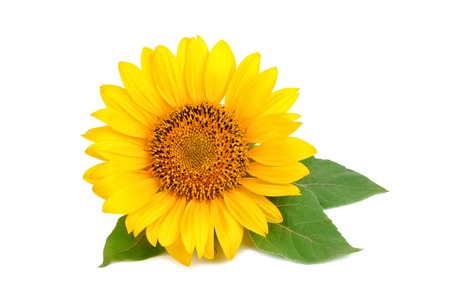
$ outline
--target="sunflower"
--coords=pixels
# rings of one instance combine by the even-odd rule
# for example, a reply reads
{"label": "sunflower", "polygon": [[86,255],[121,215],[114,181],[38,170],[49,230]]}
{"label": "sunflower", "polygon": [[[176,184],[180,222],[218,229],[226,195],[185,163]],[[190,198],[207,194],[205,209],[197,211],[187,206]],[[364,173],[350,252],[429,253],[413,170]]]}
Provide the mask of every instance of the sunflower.
{"label": "sunflower", "polygon": [[265,237],[268,232],[268,223],[278,223],[284,220],[278,209],[266,196],[300,195],[299,189],[291,183],[309,174],[309,170],[300,161],[317,153],[313,146],[290,135],[300,126],[299,115],[287,112],[298,97],[298,88],[286,88],[273,92],[277,76],[277,68],[271,68],[260,72],[260,53],[249,54],[236,68],[235,56],[226,41],[219,41],[210,51],[201,37],[181,39],[175,56],[166,46],[159,46],[154,49],[144,48],[141,57],[141,68],[126,62],[119,63],[119,71],[124,87],[104,85],[99,89],[106,107],[92,114],[107,126],[90,129],[84,136],[94,143],[86,149],[86,154],[104,161],[86,171],[83,178],[93,185],[93,191],[104,199],[103,212],[127,215],[125,223],[128,233],[136,235],[144,231],[150,244],[163,246],[171,256],[183,264],[190,265],[194,249],[199,258],[214,259],[216,238],[226,257],[232,259],[240,246],[245,228]]}

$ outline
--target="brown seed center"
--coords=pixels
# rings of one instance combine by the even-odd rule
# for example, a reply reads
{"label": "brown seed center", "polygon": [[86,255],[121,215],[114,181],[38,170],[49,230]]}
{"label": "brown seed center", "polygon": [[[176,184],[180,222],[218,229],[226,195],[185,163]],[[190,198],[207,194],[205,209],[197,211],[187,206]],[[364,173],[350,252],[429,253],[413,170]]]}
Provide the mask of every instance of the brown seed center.
{"label": "brown seed center", "polygon": [[247,153],[249,149],[245,139],[244,133],[233,116],[227,114],[222,106],[204,103],[197,105],[187,105],[164,117],[149,138],[148,149],[152,159],[151,170],[157,178],[161,180],[162,188],[171,190],[180,196],[184,196],[189,200],[195,199],[202,200],[211,200],[221,195],[223,191],[235,188],[238,184],[238,179],[246,176],[246,169],[248,165]]}

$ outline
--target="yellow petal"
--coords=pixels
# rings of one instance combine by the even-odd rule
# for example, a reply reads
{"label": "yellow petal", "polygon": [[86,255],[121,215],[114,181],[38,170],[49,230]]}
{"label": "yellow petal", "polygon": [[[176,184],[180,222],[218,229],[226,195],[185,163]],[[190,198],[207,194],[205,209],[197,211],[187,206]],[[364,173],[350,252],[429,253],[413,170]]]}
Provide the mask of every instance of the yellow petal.
{"label": "yellow petal", "polygon": [[214,219],[211,210],[211,203],[209,203],[210,211],[210,225],[208,231],[208,236],[205,247],[203,256],[207,259],[212,260],[210,259],[214,259],[215,254],[214,241]]}
{"label": "yellow petal", "polygon": [[288,111],[295,102],[299,96],[298,92],[299,88],[285,88],[272,93],[271,95],[261,111],[260,116],[263,116],[271,114],[284,113]]}
{"label": "yellow petal", "polygon": [[[186,92],[188,92],[187,87],[186,72],[187,56],[188,44],[190,39],[185,37],[179,43],[176,55],[176,59],[179,63],[180,67],[180,71],[183,83],[184,83],[186,88]],[[192,104],[190,97],[187,97],[185,100],[184,98],[185,104]]]}
{"label": "yellow petal", "polygon": [[226,42],[222,40],[213,47],[206,63],[205,78],[205,90],[208,101],[218,103],[220,103],[224,96],[230,79],[235,69],[236,65],[234,54]]}
{"label": "yellow petal", "polygon": [[[132,233],[138,220],[142,217],[142,215],[148,211],[149,205],[147,204],[140,209],[135,212],[128,214],[125,220],[125,225],[127,229],[127,233],[129,234]],[[137,234],[134,235],[137,236]]]}
{"label": "yellow petal", "polygon": [[171,245],[170,246],[166,246],[165,248],[170,255],[175,259],[182,264],[186,266],[188,266],[191,264],[192,254],[187,251],[181,238],[182,237],[178,237],[176,241]]}
{"label": "yellow petal", "polygon": [[149,178],[142,180],[138,181],[124,187],[112,193],[103,204],[103,211],[109,213],[123,214],[127,214],[132,213],[138,210],[148,203],[150,199],[156,192],[160,186],[159,181]]}
{"label": "yellow petal", "polygon": [[[147,47],[144,47],[141,54],[141,67],[143,71],[144,71],[148,78],[151,78],[153,83],[154,83],[152,71],[153,62],[154,58],[154,50]],[[156,87],[154,84],[152,85]]]}
{"label": "yellow petal", "polygon": [[151,89],[157,95],[154,95],[155,99],[158,99],[158,101],[162,106],[164,110],[166,110],[170,108],[166,101],[165,101],[159,93],[155,80],[155,75],[153,72],[153,67],[155,55],[155,51],[152,49],[145,47],[142,52],[141,57],[141,67],[145,75],[145,79]]}
{"label": "yellow petal", "polygon": [[101,96],[106,106],[111,108],[128,116],[134,119],[141,124],[146,128],[150,128],[153,123],[155,122],[155,118],[138,106],[130,96],[128,92],[123,88],[117,86],[111,85],[101,85],[100,90]]}
{"label": "yellow petal", "polygon": [[200,41],[197,41],[195,38],[190,39],[187,47],[185,75],[187,88],[191,98],[194,104],[198,104],[205,101],[207,99],[205,89],[205,72],[206,64],[208,56],[207,47],[205,52],[204,48],[200,45]]}
{"label": "yellow petal", "polygon": [[103,168],[102,169],[102,173],[104,168],[104,173],[108,172],[113,173],[113,172],[128,171],[143,171],[143,170],[148,168],[149,164],[149,159],[147,158],[144,159],[140,158],[124,157],[123,159],[108,161],[105,163]]}
{"label": "yellow petal", "polygon": [[196,205],[196,201],[191,199],[186,206],[181,225],[181,236],[187,252],[191,254],[193,253],[195,246],[195,239],[194,224]]}
{"label": "yellow petal", "polygon": [[214,224],[215,231],[219,242],[223,250],[224,254],[228,259],[232,259],[235,255],[241,243],[243,235],[243,226],[232,216],[227,207],[223,199],[217,198],[210,202],[211,214]]}
{"label": "yellow petal", "polygon": [[296,122],[292,122],[301,116],[294,114],[288,114],[284,113],[282,114],[277,114],[271,115],[253,120],[247,129],[246,136],[248,143],[260,143],[268,141],[268,140],[286,137],[293,133],[302,123]]}
{"label": "yellow petal", "polygon": [[260,195],[271,196],[279,196],[296,195],[300,195],[299,188],[292,184],[277,184],[269,183],[257,178],[241,178],[239,181],[244,187],[253,192]]}
{"label": "yellow petal", "polygon": [[186,205],[186,199],[183,197],[178,197],[175,202],[171,210],[164,216],[164,220],[160,227],[158,235],[158,239],[161,245],[165,247],[170,245],[174,243],[179,235],[180,231],[180,226],[183,215]]}
{"label": "yellow petal", "polygon": [[268,222],[275,223],[279,223],[283,221],[283,218],[280,212],[276,206],[269,200],[266,197],[249,192],[249,194],[253,196],[253,198],[252,199],[254,203],[258,205],[263,212]]}
{"label": "yellow petal", "polygon": [[142,214],[140,218],[136,220],[135,225],[133,230],[135,235],[139,234],[141,231],[161,217],[166,215],[170,213],[177,203],[177,199],[174,194],[167,191],[164,191],[157,193],[149,199],[149,203],[147,207],[147,211]]}
{"label": "yellow petal", "polygon": [[101,127],[93,128],[89,130],[84,134],[82,136],[91,141],[94,142],[122,141],[124,140],[137,145],[141,144],[142,146],[146,141],[145,139],[137,138],[127,135],[121,133],[113,129],[109,126],[103,126]]}
{"label": "yellow petal", "polygon": [[[111,128],[107,126],[105,127],[100,127],[89,130],[85,135],[91,139],[96,141],[90,147],[97,149],[108,147],[114,148],[129,147],[134,149],[130,151],[143,151],[146,144],[146,139],[136,138],[118,133],[111,129]],[[136,156],[135,154],[130,156]]]}
{"label": "yellow petal", "polygon": [[85,155],[86,154],[92,157],[105,161],[107,161],[107,159],[103,156],[99,154],[94,151],[93,152],[92,146],[94,145],[89,146],[85,151]]}
{"label": "yellow petal", "polygon": [[186,66],[187,58],[187,52],[188,44],[190,39],[185,37],[183,38],[182,38],[178,46],[176,57],[176,58],[179,62],[182,73],[183,75]]}
{"label": "yellow petal", "polygon": [[210,220],[210,216],[209,201],[202,201],[190,200],[197,202],[195,211],[194,216],[194,220],[193,225],[195,245],[198,258],[202,258],[204,253],[205,247],[207,242],[211,227]]}
{"label": "yellow petal", "polygon": [[179,62],[170,51],[164,46],[158,46],[155,50],[155,56],[153,64],[153,73],[155,77],[155,82],[159,92],[165,101],[166,101],[173,107],[180,107],[189,101],[189,97],[184,80],[184,76]]}
{"label": "yellow petal", "polygon": [[130,160],[128,159],[123,161],[108,161],[94,166],[87,170],[84,175],[83,179],[92,184],[100,180],[104,177],[116,172],[131,171],[140,171],[148,167],[148,160],[141,161],[138,159],[132,159]]}
{"label": "yellow petal", "polygon": [[204,254],[205,249],[208,238],[211,233],[211,229],[209,205],[206,201],[190,200],[186,207],[182,222],[181,233],[184,244],[188,253],[192,253],[196,247],[198,257],[201,258]]}
{"label": "yellow petal", "polygon": [[291,183],[300,179],[304,177],[309,174],[308,168],[300,162],[296,162],[288,165],[282,166],[269,166],[256,162],[251,162],[247,168],[247,172],[251,175],[270,183],[279,184],[284,184]]}
{"label": "yellow petal", "polygon": [[151,83],[145,72],[131,63],[121,62],[119,65],[119,70],[122,81],[129,94],[137,105],[148,113],[154,116],[159,116],[164,114],[166,105],[158,92]]}
{"label": "yellow petal", "polygon": [[110,108],[104,108],[93,113],[92,116],[103,122],[108,125],[113,129],[123,134],[128,135],[135,137],[142,138],[147,138],[149,133],[148,128],[144,126],[133,118],[114,110]]}
{"label": "yellow petal", "polygon": [[89,183],[93,184],[100,180],[104,177],[110,174],[115,170],[111,169],[111,165],[106,162],[104,162],[96,165],[90,168],[84,173],[83,178],[83,179]]}
{"label": "yellow petal", "polygon": [[98,142],[88,147],[86,151],[90,154],[93,152],[99,155],[107,160],[121,160],[126,159],[130,157],[144,160],[149,161],[149,156],[148,152],[144,150],[144,145],[136,144],[127,140],[123,140],[119,141],[112,141]]}
{"label": "yellow petal", "polygon": [[[142,159],[149,161],[149,154],[144,150],[145,140],[141,139],[133,138],[123,138],[120,136],[114,134],[110,136],[104,135],[105,140],[102,140],[91,145],[86,149],[86,153],[91,156],[99,158],[103,160],[120,159],[125,159],[129,157]],[[102,132],[106,133],[106,131]]]}
{"label": "yellow petal", "polygon": [[246,189],[240,188],[239,187],[229,191],[223,192],[223,197],[226,205],[233,217],[241,224],[248,229],[254,232],[263,236],[267,235],[268,229],[267,220],[258,205],[253,202]]}
{"label": "yellow petal", "polygon": [[[207,45],[203,39],[202,40],[201,36],[197,36],[197,39],[200,50],[202,53],[202,57],[207,57],[209,53],[209,51]],[[206,62],[205,63],[206,65]]]}
{"label": "yellow petal", "polygon": [[82,134],[82,136],[90,141],[95,142],[101,141],[104,137],[105,136],[114,135],[112,134],[116,133],[122,137],[132,137],[120,133],[112,129],[111,127],[107,126],[103,126],[101,127],[93,128],[89,130],[84,134]]}
{"label": "yellow petal", "polygon": [[161,225],[164,220],[163,218],[160,218],[155,222],[146,227],[146,235],[147,239],[152,246],[156,247],[156,246],[158,243],[158,237],[159,229]]}
{"label": "yellow petal", "polygon": [[236,105],[242,101],[246,101],[244,93],[248,87],[251,81],[252,82],[259,72],[260,63],[260,59],[261,55],[259,53],[255,53],[248,56],[241,62],[231,78],[228,86],[226,91],[225,102],[225,107],[229,114],[235,113]]}
{"label": "yellow petal", "polygon": [[109,197],[113,192],[121,188],[133,183],[144,179],[149,178],[148,172],[116,172],[103,178],[95,183],[93,186],[93,191],[99,196],[105,199]]}
{"label": "yellow petal", "polygon": [[275,85],[278,73],[277,68],[271,68],[262,72],[255,77],[250,83],[248,89],[245,93],[246,101],[239,101],[236,105],[236,114],[241,121],[242,122],[248,122],[249,119],[260,114],[261,109],[264,105],[267,100],[270,96]]}
{"label": "yellow petal", "polygon": [[273,166],[281,166],[290,164],[307,158],[312,156],[316,153],[316,149],[311,145],[304,141],[293,137],[288,137],[284,138],[281,138],[268,141],[251,149],[248,153],[248,157],[249,157],[260,163]]}

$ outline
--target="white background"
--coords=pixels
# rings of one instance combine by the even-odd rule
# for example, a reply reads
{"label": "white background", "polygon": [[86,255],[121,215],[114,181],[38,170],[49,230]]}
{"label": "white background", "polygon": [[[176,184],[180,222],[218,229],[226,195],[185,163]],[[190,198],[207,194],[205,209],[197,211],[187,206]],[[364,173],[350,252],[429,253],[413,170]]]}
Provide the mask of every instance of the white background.
{"label": "white background", "polygon": [[[445,1],[177,1],[2,1],[0,5],[0,142],[1,205],[0,230],[0,299],[174,299],[181,296],[186,299],[406,299],[415,296],[419,299],[449,299],[449,185],[449,146],[450,56],[450,9]],[[233,261],[195,261],[188,269],[165,255],[142,262],[118,263],[100,270],[104,241],[119,217],[101,213],[102,200],[92,193],[90,185],[81,180],[84,171],[97,162],[83,153],[89,142],[79,136],[87,130],[100,124],[88,115],[103,107],[98,88],[101,84],[121,84],[116,65],[120,61],[139,63],[141,47],[164,44],[174,51],[181,37],[201,35],[210,47],[222,38],[229,43],[239,61],[252,52],[260,51],[264,68],[277,66],[280,72],[277,87],[301,87],[301,96],[293,110],[301,114],[304,124],[296,134],[316,146],[319,157],[331,159],[364,174],[390,191],[357,204],[326,211],[329,216],[351,244],[365,250],[345,258],[318,265],[298,264],[260,253],[246,241]]]}

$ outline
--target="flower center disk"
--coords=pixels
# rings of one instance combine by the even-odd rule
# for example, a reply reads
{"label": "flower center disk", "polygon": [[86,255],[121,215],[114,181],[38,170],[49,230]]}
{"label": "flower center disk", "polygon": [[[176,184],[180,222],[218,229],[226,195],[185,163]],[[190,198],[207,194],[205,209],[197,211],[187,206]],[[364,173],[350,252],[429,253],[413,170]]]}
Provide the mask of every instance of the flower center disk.
{"label": "flower center disk", "polygon": [[246,176],[246,170],[248,163],[247,153],[249,149],[245,139],[245,134],[233,116],[227,114],[222,106],[203,103],[198,105],[187,105],[171,113],[162,120],[149,138],[148,149],[151,156],[151,170],[161,181],[162,188],[171,190],[180,196],[184,196],[189,200],[195,199],[200,200],[211,200],[221,195],[223,191],[232,189],[238,185],[238,179]]}

